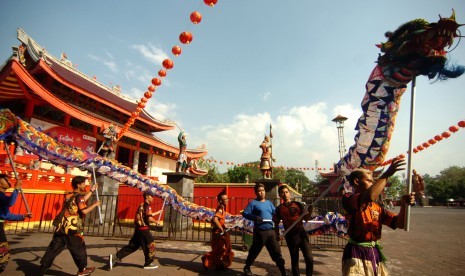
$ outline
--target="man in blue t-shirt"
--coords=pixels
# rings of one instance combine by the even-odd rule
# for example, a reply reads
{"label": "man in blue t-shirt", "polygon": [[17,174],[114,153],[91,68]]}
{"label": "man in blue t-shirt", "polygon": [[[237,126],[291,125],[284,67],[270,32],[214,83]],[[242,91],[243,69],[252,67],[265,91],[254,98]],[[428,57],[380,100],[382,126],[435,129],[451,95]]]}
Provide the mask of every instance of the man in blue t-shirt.
{"label": "man in blue t-shirt", "polygon": [[255,193],[257,197],[247,205],[243,212],[243,215],[246,219],[254,221],[253,240],[248,256],[245,263],[244,271],[244,275],[248,276],[253,275],[250,268],[264,246],[266,247],[272,259],[278,267],[282,275],[287,275],[285,269],[285,261],[282,256],[280,246],[277,240],[276,234],[274,230],[275,225],[272,221],[273,216],[275,213],[275,207],[270,201],[265,199],[265,188],[263,183],[257,183],[254,188]]}
{"label": "man in blue t-shirt", "polygon": [[22,221],[26,218],[31,218],[33,215],[29,213],[25,214],[14,214],[10,213],[9,208],[13,206],[15,203],[22,185],[22,179],[17,179],[14,189],[9,197],[6,194],[6,190],[12,187],[6,174],[0,174],[0,274],[5,270],[10,258],[9,244],[7,240],[6,235],[4,231],[4,221]]}

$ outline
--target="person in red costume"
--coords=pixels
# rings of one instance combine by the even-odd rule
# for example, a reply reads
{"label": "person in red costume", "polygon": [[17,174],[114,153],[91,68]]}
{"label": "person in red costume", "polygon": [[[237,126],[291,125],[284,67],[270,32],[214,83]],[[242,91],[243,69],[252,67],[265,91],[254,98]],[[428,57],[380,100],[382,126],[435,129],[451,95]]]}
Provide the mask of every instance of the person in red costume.
{"label": "person in red costume", "polygon": [[344,250],[342,260],[342,269],[343,275],[389,275],[385,263],[385,258],[382,253],[379,241],[381,237],[382,225],[386,225],[393,229],[403,229],[404,225],[406,205],[414,203],[414,193],[402,196],[399,214],[393,213],[385,209],[375,201],[384,189],[388,178],[398,171],[402,170],[405,163],[403,159],[395,159],[387,170],[374,182],[372,172],[364,169],[358,169],[353,171],[349,177],[350,184],[354,187],[355,193],[346,193],[343,197],[342,202],[343,206],[347,213],[348,229],[349,240]]}
{"label": "person in red costume", "polygon": [[217,196],[219,205],[216,209],[214,217],[212,220],[212,236],[211,245],[212,251],[202,256],[202,263],[205,269],[215,268],[218,270],[224,270],[228,268],[231,264],[233,260],[234,254],[232,250],[230,238],[230,234],[227,230],[225,226],[225,218],[226,208],[228,201],[228,197],[226,193],[222,192]]}

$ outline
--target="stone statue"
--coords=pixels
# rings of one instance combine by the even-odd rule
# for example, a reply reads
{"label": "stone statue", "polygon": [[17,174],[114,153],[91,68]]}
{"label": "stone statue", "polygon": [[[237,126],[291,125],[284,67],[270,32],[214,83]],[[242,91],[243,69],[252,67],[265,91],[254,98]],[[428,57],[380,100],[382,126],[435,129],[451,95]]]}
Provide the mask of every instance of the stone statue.
{"label": "stone statue", "polygon": [[102,133],[102,134],[105,139],[98,153],[102,150],[102,156],[106,157],[110,156],[111,153],[115,151],[117,142],[117,132],[116,127],[112,122],[107,128],[106,127]]}
{"label": "stone statue", "polygon": [[272,158],[272,148],[271,143],[270,136],[265,135],[263,142],[260,144],[259,148],[261,148],[262,152],[260,162],[260,169],[262,173],[262,177],[265,179],[271,179],[272,173],[272,161],[277,161]]}
{"label": "stone statue", "polygon": [[184,133],[184,131],[181,131],[178,136],[179,148],[178,158],[176,164],[176,172],[186,172],[188,167],[188,160],[186,151],[187,147],[187,134]]}
{"label": "stone statue", "polygon": [[417,174],[416,170],[413,170],[412,173],[413,173],[412,178],[412,182],[413,190],[415,193],[415,200],[418,205],[423,206],[423,199],[426,198],[425,193],[425,183],[423,178],[421,175]]}

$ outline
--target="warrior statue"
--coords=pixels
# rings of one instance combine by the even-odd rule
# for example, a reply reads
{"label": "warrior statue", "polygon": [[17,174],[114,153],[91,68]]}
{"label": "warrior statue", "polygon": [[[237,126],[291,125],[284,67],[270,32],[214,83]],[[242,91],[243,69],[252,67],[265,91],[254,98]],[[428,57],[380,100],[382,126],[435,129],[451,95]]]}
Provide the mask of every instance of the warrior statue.
{"label": "warrior statue", "polygon": [[106,127],[102,133],[102,134],[105,139],[98,153],[101,151],[102,152],[102,156],[107,157],[108,157],[114,152],[116,148],[117,138],[117,132],[116,127],[112,122],[107,128]]}
{"label": "warrior statue", "polygon": [[272,175],[272,161],[274,161],[272,158],[272,148],[270,140],[270,136],[265,135],[263,142],[260,144],[259,148],[261,148],[262,152],[260,162],[260,169],[262,173],[262,177],[265,179],[271,179]]}
{"label": "warrior statue", "polygon": [[186,141],[187,136],[188,135],[183,132],[185,131],[181,131],[178,136],[179,148],[178,158],[176,164],[176,172],[186,172],[188,167],[188,159],[186,151],[187,147],[187,139]]}

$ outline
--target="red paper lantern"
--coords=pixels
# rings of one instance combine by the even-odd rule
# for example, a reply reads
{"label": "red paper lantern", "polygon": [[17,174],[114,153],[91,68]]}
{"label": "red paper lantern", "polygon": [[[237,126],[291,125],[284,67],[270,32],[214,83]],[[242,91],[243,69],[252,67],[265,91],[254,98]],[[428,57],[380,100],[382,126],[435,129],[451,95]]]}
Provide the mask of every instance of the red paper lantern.
{"label": "red paper lantern", "polygon": [[141,102],[146,103],[147,103],[148,99],[144,97],[142,97],[141,100]]}
{"label": "red paper lantern", "polygon": [[165,59],[162,63],[163,67],[169,70],[170,68],[171,70],[174,66],[173,62],[169,59]]}
{"label": "red paper lantern", "polygon": [[[142,110],[142,108],[138,107],[136,108],[136,112],[140,113]],[[147,91],[146,93],[148,93]],[[144,95],[145,95],[145,94],[144,93]]]}
{"label": "red paper lantern", "polygon": [[188,44],[192,42],[193,38],[192,34],[189,32],[182,32],[179,37],[180,42],[184,44]]}
{"label": "red paper lantern", "polygon": [[405,154],[401,154],[397,157],[400,159],[404,159],[405,158]]}
{"label": "red paper lantern", "polygon": [[428,142],[431,146],[432,145],[436,143],[437,142],[433,139],[429,139]]}
{"label": "red paper lantern", "polygon": [[190,16],[190,20],[195,24],[196,24],[200,23],[202,19],[202,15],[199,12],[195,11],[196,12],[192,12]]}
{"label": "red paper lantern", "polygon": [[214,6],[217,2],[217,0],[204,0],[204,3],[209,6]]}
{"label": "red paper lantern", "polygon": [[166,76],[166,70],[162,69],[160,71],[159,69],[158,75],[163,78]]}
{"label": "red paper lantern", "polygon": [[414,153],[417,153],[418,151],[415,147],[413,150]]}
{"label": "red paper lantern", "polygon": [[162,82],[159,78],[153,78],[151,81],[154,86],[160,86]]}
{"label": "red paper lantern", "polygon": [[425,148],[428,148],[430,146],[428,142],[425,142],[421,145]]}
{"label": "red paper lantern", "polygon": [[415,148],[419,151],[420,151],[424,149],[423,146],[420,145]]}
{"label": "red paper lantern", "polygon": [[451,134],[447,131],[446,131],[442,133],[442,137],[445,138],[449,138]]}
{"label": "red paper lantern", "polygon": [[139,112],[135,112],[135,111],[131,113],[132,117],[137,117],[139,114]]}
{"label": "red paper lantern", "polygon": [[450,127],[449,126],[449,130],[454,133],[458,131],[459,129],[459,127],[454,125]]}
{"label": "red paper lantern", "polygon": [[128,121],[128,123],[133,124],[134,122],[134,118],[130,118]]}
{"label": "red paper lantern", "polygon": [[[147,91],[147,92],[144,93],[144,97],[147,97],[145,98],[150,99],[152,96],[152,92]],[[140,111],[141,110],[137,111],[140,112]]]}
{"label": "red paper lantern", "polygon": [[172,47],[172,51],[173,55],[178,56],[182,53],[182,50],[180,46],[177,45]]}
{"label": "red paper lantern", "polygon": [[156,88],[154,85],[150,85],[147,89],[149,90],[147,91],[154,92]]}
{"label": "red paper lantern", "polygon": [[459,127],[465,128],[465,120],[461,120],[463,121],[459,121],[458,124]]}
{"label": "red paper lantern", "polygon": [[138,107],[143,108],[147,105],[146,104],[142,102],[139,102],[138,105]]}
{"label": "red paper lantern", "polygon": [[440,135],[437,135],[433,138],[437,141],[440,141],[444,138]]}

